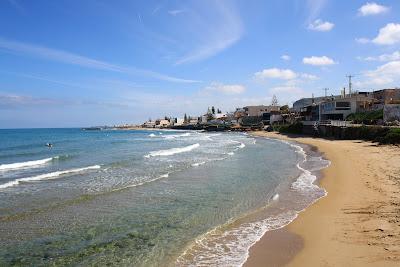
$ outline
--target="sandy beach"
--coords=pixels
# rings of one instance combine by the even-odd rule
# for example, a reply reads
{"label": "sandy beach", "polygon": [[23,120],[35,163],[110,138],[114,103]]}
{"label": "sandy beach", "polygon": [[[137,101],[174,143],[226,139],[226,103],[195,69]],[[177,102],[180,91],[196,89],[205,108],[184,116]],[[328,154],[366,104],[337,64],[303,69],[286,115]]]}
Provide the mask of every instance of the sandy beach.
{"label": "sandy beach", "polygon": [[297,137],[293,138],[275,133],[255,132],[255,135],[294,141],[314,146],[331,161],[331,165],[323,171],[319,184],[328,191],[328,195],[315,203],[304,211],[289,226],[277,231],[269,232],[251,248],[249,257],[245,265],[250,267],[259,266],[399,266],[400,262],[400,148],[396,146],[379,146],[369,142],[349,140],[329,140],[306,137]]}

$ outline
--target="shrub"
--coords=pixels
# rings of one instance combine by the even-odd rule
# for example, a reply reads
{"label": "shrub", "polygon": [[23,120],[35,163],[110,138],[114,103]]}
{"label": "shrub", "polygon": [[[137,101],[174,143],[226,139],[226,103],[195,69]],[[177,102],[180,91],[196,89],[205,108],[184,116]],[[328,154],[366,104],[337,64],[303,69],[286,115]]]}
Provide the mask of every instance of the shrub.
{"label": "shrub", "polygon": [[388,131],[385,135],[379,138],[378,139],[377,141],[381,144],[400,144],[400,128],[392,128],[388,130]]}
{"label": "shrub", "polygon": [[281,133],[300,134],[304,133],[303,132],[303,124],[299,122],[298,122],[294,124],[282,125],[276,128],[273,129],[276,130],[274,129],[278,130]]}
{"label": "shrub", "polygon": [[359,112],[350,114],[346,119],[347,120],[355,122],[353,123],[358,123],[369,124],[369,125],[373,124],[377,124],[378,121],[383,119],[383,109],[381,109],[379,110],[367,112]]}

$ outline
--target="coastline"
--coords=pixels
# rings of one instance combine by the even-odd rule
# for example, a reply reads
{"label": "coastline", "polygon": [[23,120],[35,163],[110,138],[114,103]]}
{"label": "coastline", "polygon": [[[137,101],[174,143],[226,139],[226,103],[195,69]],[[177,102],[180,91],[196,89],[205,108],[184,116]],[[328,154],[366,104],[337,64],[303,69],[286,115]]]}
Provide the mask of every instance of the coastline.
{"label": "coastline", "polygon": [[[331,165],[327,168],[322,170],[322,177],[319,181],[319,185],[328,191],[328,195],[315,203],[299,214],[295,220],[277,233],[267,232],[250,250],[249,257],[244,266],[327,266],[397,266],[400,259],[400,194],[400,148],[390,146],[377,146],[371,142],[340,140],[330,140],[307,137],[290,137],[275,133],[261,132],[252,132],[252,135],[298,142],[315,147],[331,161]],[[279,238],[286,241],[276,243]]]}

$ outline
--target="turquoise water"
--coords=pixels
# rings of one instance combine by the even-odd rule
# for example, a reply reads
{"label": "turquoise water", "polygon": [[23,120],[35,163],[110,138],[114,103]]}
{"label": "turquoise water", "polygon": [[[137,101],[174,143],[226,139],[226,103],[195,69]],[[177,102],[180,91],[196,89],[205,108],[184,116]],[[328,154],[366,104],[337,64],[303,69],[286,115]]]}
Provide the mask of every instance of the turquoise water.
{"label": "turquoise water", "polygon": [[[79,129],[27,129],[23,130],[0,130],[0,265],[55,266],[74,265],[147,266],[240,266],[246,259],[249,247],[260,238],[265,231],[283,226],[295,218],[298,212],[326,193],[314,184],[315,172],[328,164],[320,156],[299,146],[278,141],[252,137],[241,133],[220,133],[173,131],[83,131]],[[53,148],[46,147],[45,143],[53,143]]]}

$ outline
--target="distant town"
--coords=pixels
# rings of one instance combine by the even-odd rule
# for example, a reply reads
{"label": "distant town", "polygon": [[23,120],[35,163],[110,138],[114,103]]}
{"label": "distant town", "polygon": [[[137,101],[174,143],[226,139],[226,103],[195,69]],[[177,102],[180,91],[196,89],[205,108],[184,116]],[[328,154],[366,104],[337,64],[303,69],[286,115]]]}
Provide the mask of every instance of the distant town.
{"label": "distant town", "polygon": [[353,92],[344,88],[340,95],[320,96],[300,99],[294,102],[292,108],[287,105],[280,106],[276,97],[274,95],[270,104],[266,105],[248,106],[236,108],[234,112],[223,112],[217,107],[209,107],[205,113],[199,116],[184,114],[182,118],[166,117],[153,120],[150,119],[141,125],[124,125],[114,126],[118,129],[144,128],[151,129],[172,129],[195,130],[222,131],[228,130],[233,131],[245,131],[265,129],[270,129],[275,125],[293,125],[301,123],[306,132],[308,127],[308,132],[316,130],[319,125],[335,125],[339,126],[366,125],[400,126],[400,88],[385,89],[369,92],[355,91]]}

